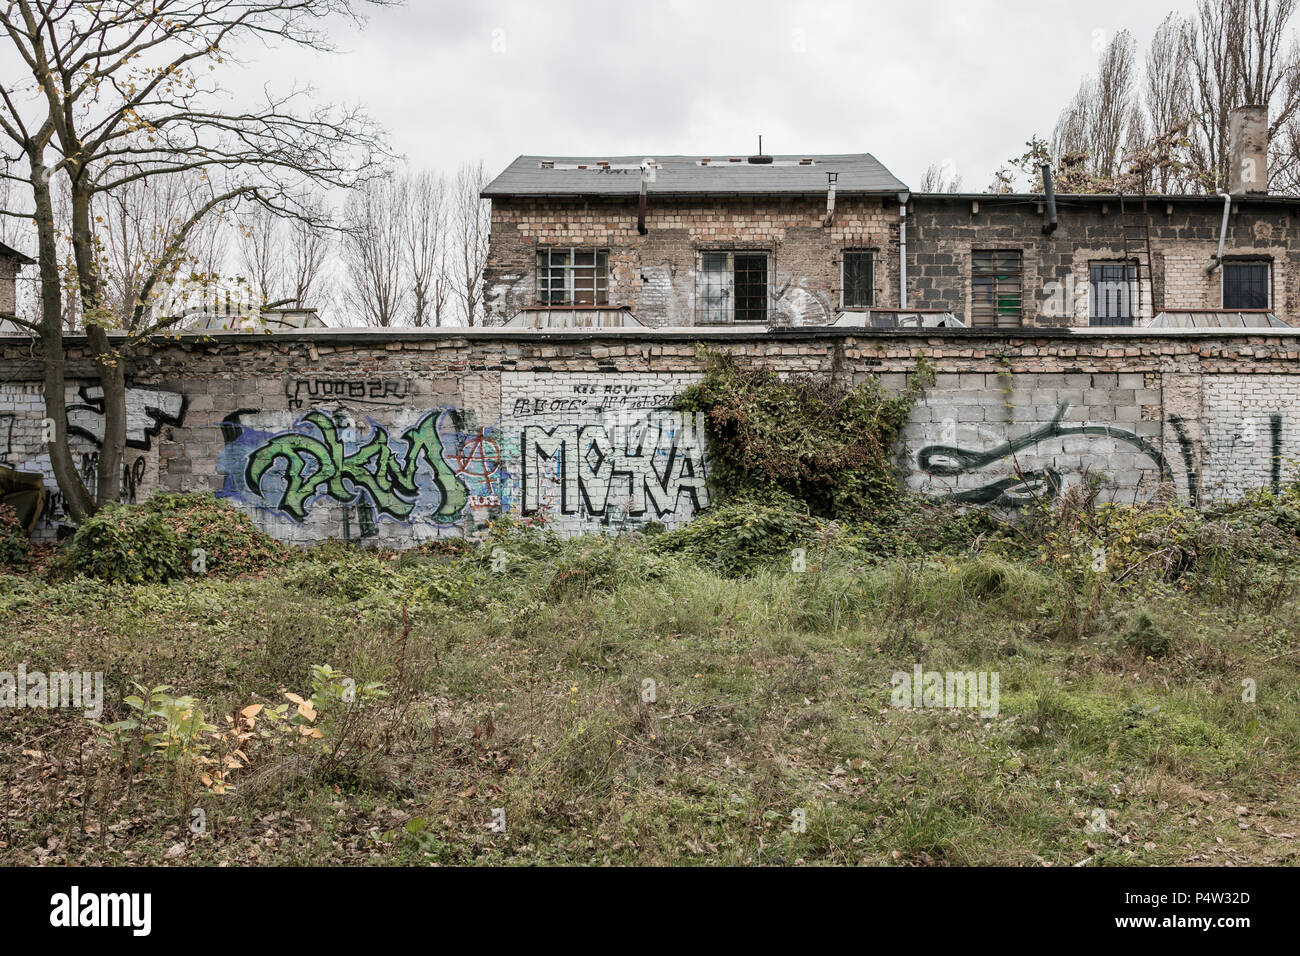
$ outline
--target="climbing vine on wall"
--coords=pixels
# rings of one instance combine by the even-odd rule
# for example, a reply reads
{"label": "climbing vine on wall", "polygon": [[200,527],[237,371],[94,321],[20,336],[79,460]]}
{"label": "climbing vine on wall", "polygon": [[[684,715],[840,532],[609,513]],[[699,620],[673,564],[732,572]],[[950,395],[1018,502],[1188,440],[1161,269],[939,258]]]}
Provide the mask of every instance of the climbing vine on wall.
{"label": "climbing vine on wall", "polygon": [[679,396],[680,409],[704,414],[710,440],[711,483],[719,497],[779,491],[802,500],[814,515],[836,518],[878,517],[896,506],[900,492],[893,452],[913,405],[935,377],[923,354],[900,393],[889,395],[875,378],[847,388],[825,377],[801,376],[782,378],[767,368],[741,366],[730,352],[701,349],[708,363],[704,378]]}

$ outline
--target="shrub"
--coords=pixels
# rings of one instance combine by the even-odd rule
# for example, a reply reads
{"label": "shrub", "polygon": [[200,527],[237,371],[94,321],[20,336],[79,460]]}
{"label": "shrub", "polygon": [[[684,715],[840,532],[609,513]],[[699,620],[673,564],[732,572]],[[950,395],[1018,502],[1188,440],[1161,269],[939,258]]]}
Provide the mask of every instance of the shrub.
{"label": "shrub", "polygon": [[108,505],[84,521],[59,555],[55,569],[66,574],[78,574],[111,582],[140,583],[169,581],[182,575],[189,553],[173,530],[158,513],[131,506]]}
{"label": "shrub", "polygon": [[648,539],[651,547],[659,552],[683,554],[730,577],[743,575],[779,557],[789,560],[791,550],[812,547],[827,528],[825,524],[801,510],[798,502],[778,495],[771,504],[745,497],[706,510],[684,527],[656,535]]}
{"label": "shrub", "polygon": [[1139,652],[1146,657],[1158,658],[1166,654],[1171,646],[1170,636],[1162,632],[1152,617],[1146,611],[1140,611],[1133,618],[1128,628],[1121,638],[1120,645]]}
{"label": "shrub", "polygon": [[155,493],[143,505],[144,510],[161,518],[177,536],[186,555],[192,555],[196,549],[203,552],[205,574],[234,575],[260,572],[281,566],[289,556],[289,549],[257,528],[247,515],[210,494],[185,494]]}
{"label": "shrub", "polygon": [[710,440],[711,484],[723,498],[747,492],[769,493],[778,489],[804,503],[812,514],[829,518],[870,517],[892,508],[899,493],[894,450],[914,403],[934,375],[924,360],[901,394],[890,396],[875,378],[848,389],[828,380],[805,375],[783,379],[767,368],[741,368],[730,353],[705,352],[711,362],[703,379],[683,392],[677,405],[683,411],[704,413]]}
{"label": "shrub", "polygon": [[26,566],[29,553],[29,542],[27,534],[19,522],[17,515],[13,508],[4,504],[0,504],[0,568],[18,569]]}
{"label": "shrub", "polygon": [[897,505],[891,510],[850,525],[847,538],[859,551],[871,556],[918,556],[934,553],[956,553],[968,551],[975,542],[981,538],[1006,542],[1006,525],[991,513],[983,510],[925,498],[921,495],[900,493]]}

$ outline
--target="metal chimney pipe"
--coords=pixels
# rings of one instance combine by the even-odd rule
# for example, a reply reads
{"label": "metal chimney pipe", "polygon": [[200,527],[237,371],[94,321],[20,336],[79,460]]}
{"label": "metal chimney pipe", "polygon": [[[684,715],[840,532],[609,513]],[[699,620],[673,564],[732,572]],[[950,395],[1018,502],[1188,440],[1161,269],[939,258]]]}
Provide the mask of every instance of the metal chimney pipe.
{"label": "metal chimney pipe", "polygon": [[1041,167],[1045,198],[1046,212],[1048,220],[1042,227],[1043,235],[1050,235],[1055,232],[1059,225],[1054,186],[1050,163],[1043,163]]}

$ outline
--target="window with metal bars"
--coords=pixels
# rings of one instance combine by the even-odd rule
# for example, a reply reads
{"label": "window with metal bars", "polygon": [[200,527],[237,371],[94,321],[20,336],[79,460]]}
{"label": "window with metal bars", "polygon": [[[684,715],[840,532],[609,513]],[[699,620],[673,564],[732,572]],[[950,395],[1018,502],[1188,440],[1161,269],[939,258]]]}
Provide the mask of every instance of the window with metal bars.
{"label": "window with metal bars", "polygon": [[1271,286],[1270,277],[1270,263],[1266,261],[1225,261],[1223,265],[1222,307],[1226,309],[1270,309]]}
{"label": "window with metal bars", "polygon": [[554,306],[595,306],[608,304],[608,252],[603,250],[572,248],[544,248],[537,251],[537,300],[539,304]]}
{"label": "window with metal bars", "polygon": [[1021,326],[1022,290],[1022,253],[1018,250],[972,250],[972,305],[971,326],[1007,328]]}
{"label": "window with metal bars", "polygon": [[858,309],[871,308],[874,304],[874,267],[873,252],[864,250],[845,250],[842,255],[841,268],[842,277],[841,286],[841,307],[845,309]]}
{"label": "window with metal bars", "polygon": [[1134,306],[1140,293],[1138,282],[1136,263],[1115,262],[1095,262],[1090,264],[1090,307],[1089,320],[1091,326],[1132,326],[1136,310]]}
{"label": "window with metal bars", "polygon": [[700,253],[700,266],[697,272],[696,314],[698,324],[705,325],[738,322],[760,322],[766,320],[768,304],[768,255],[764,252],[734,252],[710,251]]}

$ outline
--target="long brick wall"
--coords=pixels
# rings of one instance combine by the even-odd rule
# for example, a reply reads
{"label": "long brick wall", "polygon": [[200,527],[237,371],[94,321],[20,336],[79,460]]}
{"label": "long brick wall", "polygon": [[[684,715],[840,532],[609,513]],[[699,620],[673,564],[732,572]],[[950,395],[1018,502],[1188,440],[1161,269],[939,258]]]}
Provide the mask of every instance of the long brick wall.
{"label": "long brick wall", "polygon": [[[443,536],[472,534],[497,514],[540,520],[567,533],[683,523],[708,504],[708,447],[700,423],[672,410],[673,397],[703,369],[698,344],[726,349],[785,374],[818,373],[851,385],[874,375],[897,389],[923,352],[939,377],[915,410],[898,451],[900,479],[916,491],[1010,509],[1055,486],[1095,478],[1118,500],[1144,500],[1166,482],[1183,499],[1205,504],[1286,479],[1290,460],[1300,457],[1300,331],[1228,333],[895,331],[804,328],[765,333],[735,330],[519,331],[510,330],[316,331],[259,336],[238,333],[182,337],[131,359],[125,497],[139,499],[156,489],[216,492],[282,540],[303,543],[339,536],[401,547]],[[27,339],[0,339],[0,463],[47,474],[39,359]],[[71,341],[70,423],[77,462],[93,477],[102,430],[99,399],[81,342]],[[66,518],[51,479],[52,494],[39,533],[52,537]]]}

